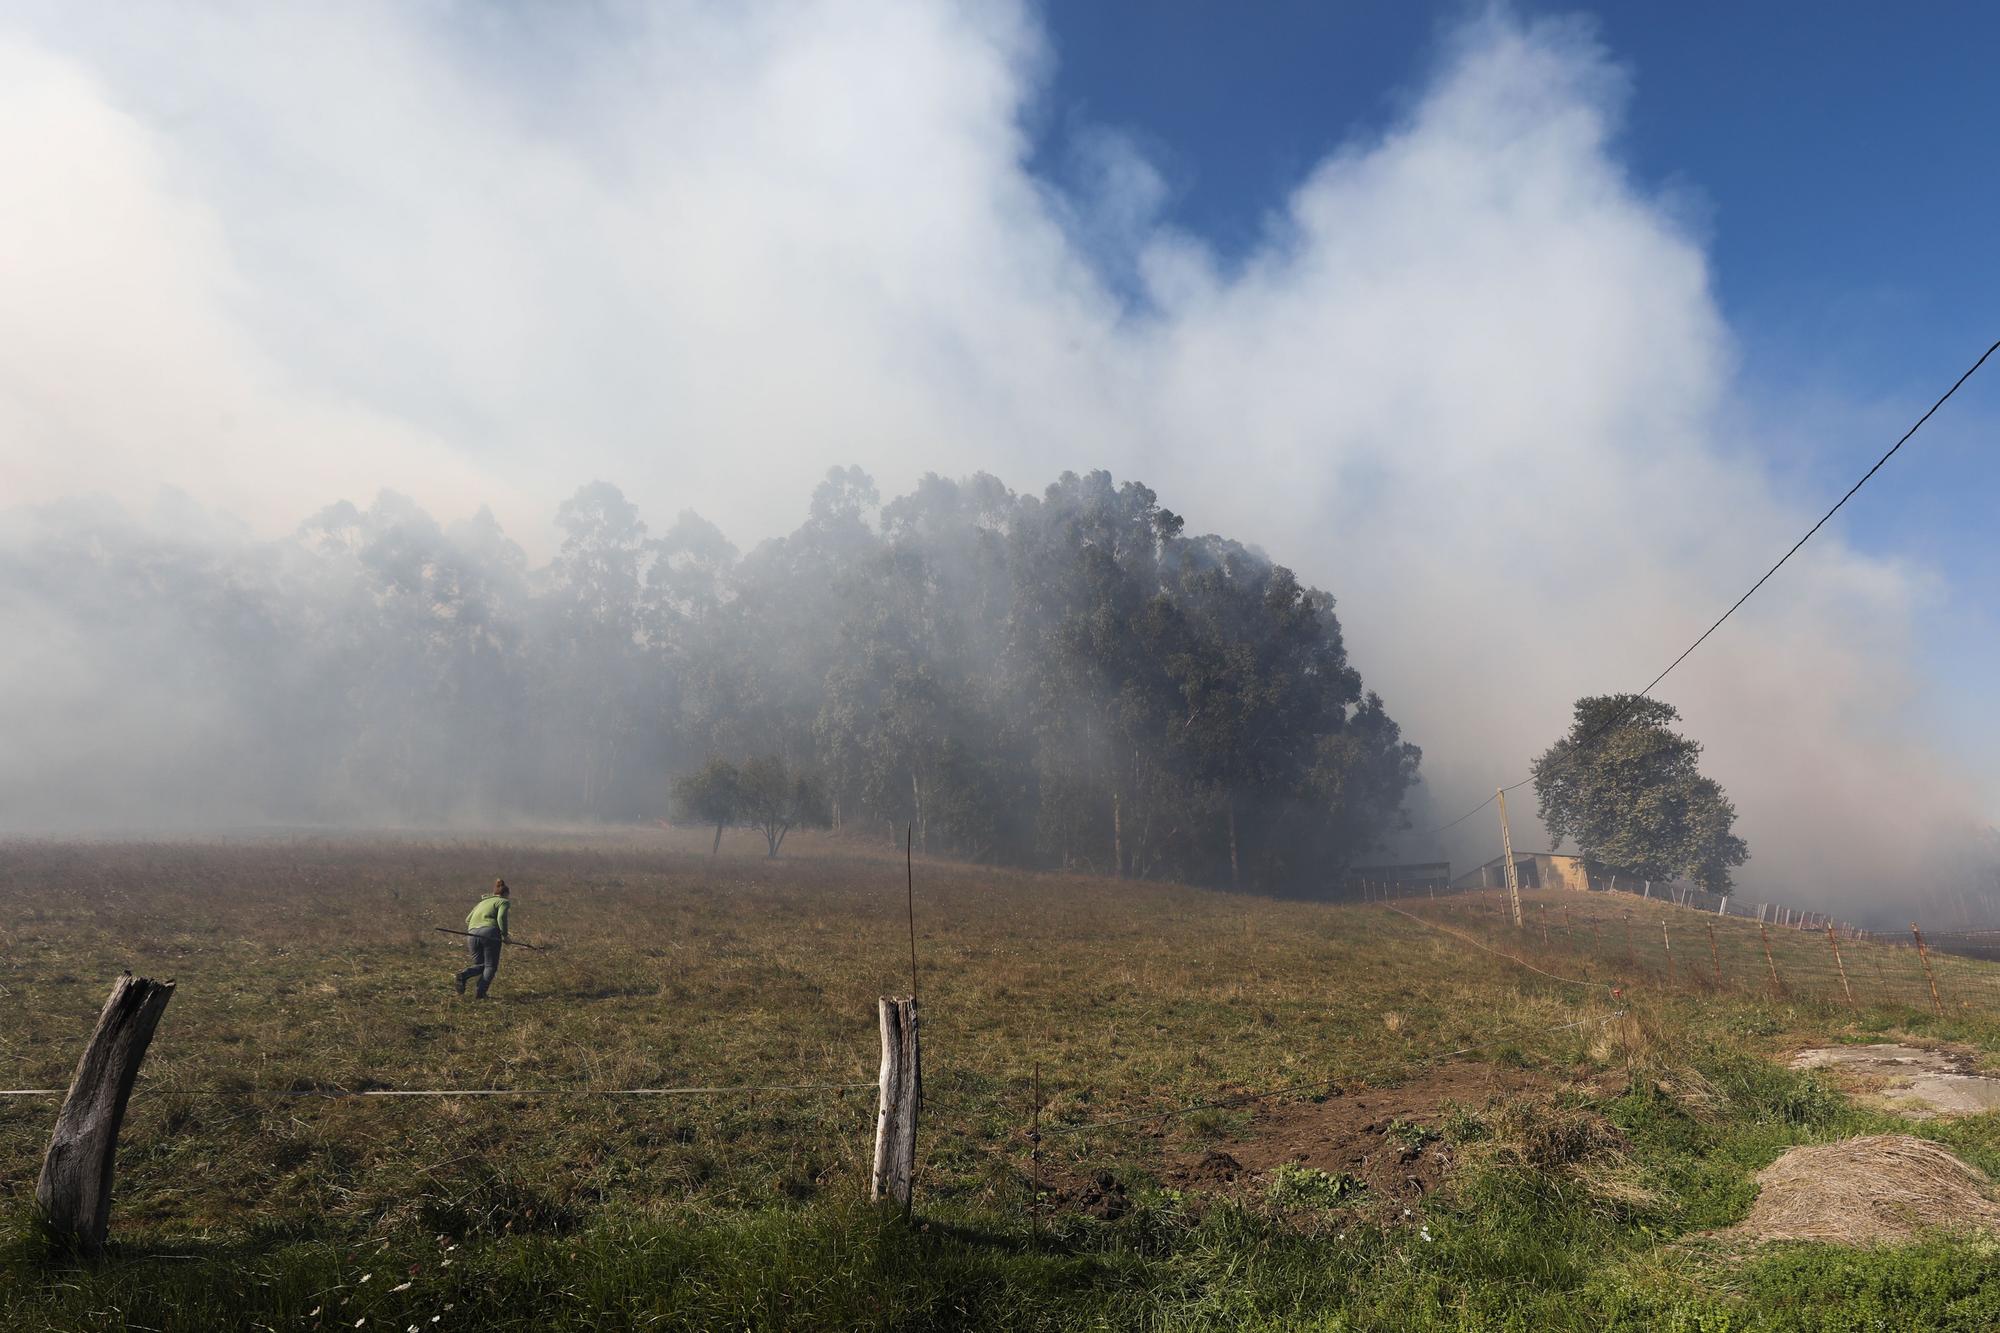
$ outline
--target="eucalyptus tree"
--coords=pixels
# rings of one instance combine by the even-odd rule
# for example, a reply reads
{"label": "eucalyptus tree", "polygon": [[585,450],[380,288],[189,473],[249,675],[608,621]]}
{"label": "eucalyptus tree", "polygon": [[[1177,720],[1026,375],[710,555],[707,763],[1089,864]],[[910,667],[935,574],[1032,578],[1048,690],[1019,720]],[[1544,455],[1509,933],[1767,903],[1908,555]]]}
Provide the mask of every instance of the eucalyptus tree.
{"label": "eucalyptus tree", "polygon": [[[657,535],[617,486],[593,481],[555,508],[556,552],[536,568],[487,510],[446,527],[402,496],[331,505],[279,542],[210,530],[196,515],[142,523],[110,510],[0,518],[0,604],[123,687],[94,691],[109,710],[86,753],[124,747],[120,771],[193,773],[228,808],[299,819],[526,815],[653,818],[678,774],[678,812],[719,828],[741,818],[753,788],[772,851],[795,823],[824,816],[844,827],[914,831],[927,849],[955,857],[1278,888],[1326,883],[1395,827],[1419,758],[1348,660],[1332,598],[1240,542],[1191,534],[1149,487],[1100,472],[1064,474],[1038,493],[1016,494],[992,476],[928,477],[885,503],[864,471],[834,467],[815,486],[802,523],[741,555],[715,526],[685,510]],[[100,664],[143,663],[121,676]]]}
{"label": "eucalyptus tree", "polygon": [[540,575],[537,704],[546,723],[540,739],[572,783],[569,800],[555,798],[576,812],[590,814],[626,813],[643,784],[621,786],[623,764],[649,710],[637,706],[647,686],[642,615],[642,581],[647,554],[646,523],[616,486],[600,481],[583,486],[557,509],[556,522],[563,539],[554,559]]}

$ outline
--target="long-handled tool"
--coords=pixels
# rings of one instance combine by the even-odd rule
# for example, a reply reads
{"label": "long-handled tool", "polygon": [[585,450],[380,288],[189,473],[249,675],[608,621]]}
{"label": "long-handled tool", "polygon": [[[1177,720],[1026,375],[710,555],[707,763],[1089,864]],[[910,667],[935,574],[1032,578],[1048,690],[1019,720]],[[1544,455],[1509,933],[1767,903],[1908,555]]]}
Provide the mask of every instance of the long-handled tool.
{"label": "long-handled tool", "polygon": [[[502,941],[509,945],[535,951],[544,951],[549,946],[537,946],[515,939],[510,938]],[[435,926],[434,931],[470,938],[474,938],[473,932]]]}

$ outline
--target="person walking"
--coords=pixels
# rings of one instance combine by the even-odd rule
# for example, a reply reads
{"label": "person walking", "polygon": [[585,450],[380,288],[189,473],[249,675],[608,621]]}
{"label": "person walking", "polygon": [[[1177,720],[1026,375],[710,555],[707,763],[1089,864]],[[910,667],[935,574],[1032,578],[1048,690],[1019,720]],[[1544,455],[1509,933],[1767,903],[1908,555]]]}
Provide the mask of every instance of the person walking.
{"label": "person walking", "polygon": [[473,908],[466,919],[466,928],[470,935],[468,942],[472,965],[456,975],[457,992],[463,996],[468,981],[477,978],[476,998],[484,999],[497,972],[502,947],[509,937],[510,890],[504,879],[496,879],[492,891]]}

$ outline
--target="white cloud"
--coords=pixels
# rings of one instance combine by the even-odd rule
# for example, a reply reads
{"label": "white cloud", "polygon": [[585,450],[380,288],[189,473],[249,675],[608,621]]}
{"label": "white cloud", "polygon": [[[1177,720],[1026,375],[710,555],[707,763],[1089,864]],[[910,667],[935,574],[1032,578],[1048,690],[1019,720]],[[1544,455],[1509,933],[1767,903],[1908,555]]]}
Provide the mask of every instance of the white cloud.
{"label": "white cloud", "polygon": [[[1459,31],[1398,125],[1347,141],[1299,184],[1257,252],[1228,264],[1160,222],[1162,178],[1123,137],[1089,130],[1090,197],[1067,199],[1028,173],[1024,123],[1052,53],[1021,10],[888,3],[677,5],[622,11],[388,6],[26,10],[0,33],[0,418],[0,484],[17,500],[99,490],[141,501],[166,483],[276,530],[330,499],[393,486],[448,516],[486,502],[533,545],[558,497],[592,475],[616,479],[655,517],[693,504],[743,539],[787,527],[826,464],[860,460],[892,491],[924,471],[990,469],[1021,486],[1094,465],[1146,480],[1196,525],[1251,539],[1338,594],[1359,664],[1425,750],[1440,810],[1475,800],[1559,732],[1575,695],[1642,685],[1809,521],[1724,434],[1745,391],[1684,208],[1627,177],[1613,146],[1626,80],[1579,25],[1484,18]],[[1917,682],[1902,637],[1919,577],[1822,537],[1668,684],[1741,808],[1757,881],[1868,880],[1955,799],[1935,759],[1892,725]],[[1452,844],[1459,859],[1488,854],[1483,832]]]}

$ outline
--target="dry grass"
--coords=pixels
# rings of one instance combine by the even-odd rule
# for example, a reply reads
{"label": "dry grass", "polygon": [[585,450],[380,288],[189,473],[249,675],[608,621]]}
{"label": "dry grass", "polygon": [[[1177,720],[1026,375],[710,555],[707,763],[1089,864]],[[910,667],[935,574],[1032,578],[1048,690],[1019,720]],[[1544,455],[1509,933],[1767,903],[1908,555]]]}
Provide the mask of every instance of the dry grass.
{"label": "dry grass", "polygon": [[[652,831],[482,839],[300,837],[215,842],[0,845],[0,982],[11,1019],[0,1032],[0,1084],[62,1086],[111,980],[123,968],[180,981],[134,1100],[121,1166],[120,1226],[177,1229],[240,1225],[251,1198],[259,1221],[285,1226],[341,1217],[367,1226],[502,1186],[466,1176],[468,1156],[549,1213],[602,1206],[747,1208],[853,1192],[865,1178],[872,1105],[868,1092],[645,1099],[594,1096],[600,1089],[868,1081],[875,1071],[874,997],[910,987],[902,866],[885,848],[806,839],[772,862],[744,840],[712,859],[700,834]],[[1333,1079],[1391,1083],[1445,1052],[1476,1046],[1562,1067],[1584,1060],[1595,1027],[1544,1031],[1608,1012],[1602,996],[1547,982],[1379,909],[1248,898],[1163,885],[919,863],[917,909],[926,1066],[925,1188],[974,1203],[1009,1199],[1020,1189],[1022,1136],[1037,1064],[1049,1123],[1072,1124],[1249,1089]],[[462,942],[444,934],[497,873],[516,887],[517,932],[550,952],[509,951],[491,1002],[482,1006],[451,993]],[[0,1100],[0,1197],[25,1197],[54,1105]],[[1049,1152],[1149,1169],[1192,1128],[1175,1123],[1164,1142],[1141,1126],[1067,1135]],[[270,1096],[281,1091],[452,1088],[556,1089],[561,1095],[514,1099],[329,1101]]]}
{"label": "dry grass", "polygon": [[1823,1241],[1855,1247],[1907,1242],[1928,1229],[2000,1231],[2000,1207],[1989,1178],[1939,1144],[1906,1135],[1876,1135],[1789,1150],[1755,1177],[1760,1192],[1746,1220],[1722,1234],[1750,1241]]}
{"label": "dry grass", "polygon": [[[121,1138],[113,1266],[89,1276],[0,1261],[0,1326],[67,1328],[311,1327],[320,1308],[398,1328],[475,1300],[506,1328],[702,1327],[1602,1327],[1611,1308],[1635,1327],[1811,1326],[1753,1318],[1818,1299],[1819,1270],[1720,1295],[1709,1280],[1621,1267],[1667,1237],[1709,1233],[1742,1217],[1750,1175],[1796,1144],[1886,1129],[1771,1057],[1826,1040],[1880,1035],[2000,1050],[1981,964],[1946,976],[1947,1018],[1904,982],[1915,956],[1878,948],[1884,983],[1858,1014],[1807,981],[1824,938],[1774,938],[1774,955],[1795,986],[1774,999],[1745,967],[1764,964],[1754,925],[1715,923],[1724,984],[1645,952],[1663,919],[1675,940],[1707,941],[1699,915],[1604,895],[1532,894],[1533,930],[1501,925],[1496,894],[1411,907],[1486,944],[1485,949],[1382,907],[1275,901],[1159,885],[919,862],[916,907],[926,1061],[917,1229],[864,1207],[872,1092],[633,1098],[602,1095],[616,1087],[866,1081],[874,1074],[876,996],[910,987],[901,859],[884,846],[805,838],[772,863],[746,837],[711,859],[704,834],[640,830],[452,839],[407,835],[0,846],[0,1084],[61,1086],[119,969],[179,980]],[[1168,1177],[1223,1137],[1300,1130],[1271,1161],[1317,1152],[1332,1180],[1350,1165],[1302,1132],[1330,1081],[1374,1148],[1443,1125],[1458,1162],[1378,1225],[1352,1226],[1344,1197],[1314,1233],[1289,1213],[1187,1201]],[[517,931],[552,951],[508,954],[492,1003],[452,995],[461,942],[443,935],[497,873],[517,887]],[[0,1099],[0,1215],[22,1218],[56,1103]],[[1943,1243],[1868,1271],[1899,1302],[1921,1272],[1930,1311],[2000,1315],[2000,1297],[1952,1285],[1962,1254]],[[1045,1180],[1114,1178],[1132,1210],[1113,1223],[1037,1201],[1027,1128],[1039,1068]],[[369,1101],[277,1096],[288,1089],[538,1088],[552,1095]],[[1447,1094],[1473,1066],[1499,1072],[1517,1105],[1451,1113]],[[1937,1131],[1997,1172],[2000,1153],[1971,1122]],[[358,1282],[375,1269],[413,1275],[416,1285]],[[1635,913],[1633,958],[1622,955],[1625,911]]]}

